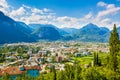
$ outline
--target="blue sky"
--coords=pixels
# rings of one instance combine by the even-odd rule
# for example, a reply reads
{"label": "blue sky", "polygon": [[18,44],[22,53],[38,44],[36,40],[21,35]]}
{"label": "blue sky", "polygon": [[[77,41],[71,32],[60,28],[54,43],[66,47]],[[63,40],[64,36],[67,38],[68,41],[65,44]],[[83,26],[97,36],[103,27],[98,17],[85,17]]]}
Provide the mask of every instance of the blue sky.
{"label": "blue sky", "polygon": [[4,12],[4,13],[17,21],[22,21],[26,23],[27,24],[33,23],[46,24],[52,24],[57,26],[61,28],[64,27],[69,27],[80,28],[85,25],[89,23],[93,23],[99,26],[105,26],[111,29],[113,24],[117,24],[117,26],[120,26],[120,0],[0,0],[0,11]]}

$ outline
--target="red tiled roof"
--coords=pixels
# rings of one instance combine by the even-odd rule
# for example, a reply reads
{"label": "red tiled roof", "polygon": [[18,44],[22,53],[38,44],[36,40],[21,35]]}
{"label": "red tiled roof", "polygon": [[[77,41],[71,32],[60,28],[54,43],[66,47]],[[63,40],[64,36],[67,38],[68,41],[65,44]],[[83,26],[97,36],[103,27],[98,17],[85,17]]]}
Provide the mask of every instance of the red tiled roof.
{"label": "red tiled roof", "polygon": [[0,69],[0,76],[3,75],[4,71],[3,73],[2,69]]}
{"label": "red tiled roof", "polygon": [[24,66],[25,70],[35,69],[40,70],[41,70],[41,67],[39,66]]}
{"label": "red tiled roof", "polygon": [[6,74],[6,73],[10,75],[16,75],[25,73],[27,70],[34,69],[41,70],[41,67],[39,66],[22,66],[26,69],[22,71],[21,72],[20,67],[16,66],[9,66],[11,67],[7,67],[3,69],[0,69],[0,76],[2,76]]}
{"label": "red tiled roof", "polygon": [[[24,72],[20,70],[18,66],[13,66],[11,67],[7,67],[2,70],[2,72],[4,72],[5,75],[6,73],[12,75],[22,74]],[[4,74],[2,74],[2,75],[3,75]]]}

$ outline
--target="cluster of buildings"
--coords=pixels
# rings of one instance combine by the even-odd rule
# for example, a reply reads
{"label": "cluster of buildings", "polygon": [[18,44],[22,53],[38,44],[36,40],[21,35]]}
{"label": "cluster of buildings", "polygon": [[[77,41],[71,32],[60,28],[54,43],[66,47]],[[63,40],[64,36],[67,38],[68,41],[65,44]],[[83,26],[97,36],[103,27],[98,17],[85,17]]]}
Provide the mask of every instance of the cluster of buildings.
{"label": "cluster of buildings", "polygon": [[[65,62],[69,62],[71,60],[71,56],[76,57],[83,56],[87,56],[92,54],[92,51],[97,51],[95,52],[99,51],[103,52],[108,53],[109,51],[108,45],[106,44],[100,43],[102,44],[94,43],[89,43],[73,42],[43,42],[39,43],[26,43],[10,44],[6,45],[9,46],[13,46],[17,45],[18,46],[20,45],[36,47],[40,47],[40,50],[35,53],[34,54],[32,50],[28,50],[27,53],[24,54],[29,56],[29,58],[28,59],[24,59],[23,57],[19,55],[19,56],[14,55],[16,54],[20,54],[15,52],[13,53],[9,52],[11,55],[5,58],[8,59],[6,58],[11,58],[15,59],[15,61],[9,62],[6,64],[10,64],[10,65],[2,64],[4,65],[0,66],[0,76],[2,76],[6,74],[6,73],[10,75],[19,75],[24,73],[34,77],[39,75],[41,71],[42,72],[49,72],[49,68],[53,66],[55,66],[55,69],[58,70],[64,70]],[[16,64],[16,66],[9,66],[12,65],[13,64]]]}

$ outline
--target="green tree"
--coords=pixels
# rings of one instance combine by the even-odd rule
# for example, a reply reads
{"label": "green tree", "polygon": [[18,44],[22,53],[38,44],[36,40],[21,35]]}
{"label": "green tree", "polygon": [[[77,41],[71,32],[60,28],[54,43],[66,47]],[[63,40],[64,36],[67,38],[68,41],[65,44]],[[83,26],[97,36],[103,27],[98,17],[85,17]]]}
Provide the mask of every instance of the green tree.
{"label": "green tree", "polygon": [[54,75],[51,71],[51,73],[47,73],[44,77],[45,80],[53,80]]}
{"label": "green tree", "polygon": [[2,76],[1,80],[11,80],[11,78],[9,74],[4,74],[6,75]]}
{"label": "green tree", "polygon": [[19,76],[15,79],[18,80],[35,80],[35,78],[34,77],[30,77],[30,76],[26,74],[23,74]]}
{"label": "green tree", "polygon": [[36,78],[36,80],[45,80],[43,73],[41,73],[39,77]]}
{"label": "green tree", "polygon": [[0,63],[5,61],[5,54],[1,53],[3,54],[0,54]]}
{"label": "green tree", "polygon": [[74,80],[74,73],[75,67],[71,65],[66,64],[65,67],[65,75],[67,80]]}
{"label": "green tree", "polygon": [[99,59],[99,57],[98,53],[94,53],[94,66],[101,66],[101,59]]}
{"label": "green tree", "polygon": [[94,66],[98,65],[97,64],[97,59],[96,61],[97,57],[96,59],[96,53],[94,53]]}
{"label": "green tree", "polygon": [[55,66],[52,67],[53,76],[53,80],[56,80],[56,73]]}
{"label": "green tree", "polygon": [[106,75],[101,74],[101,71],[97,69],[95,68],[97,67],[92,67],[87,69],[83,72],[82,77],[83,75],[83,80],[107,80],[105,76]]}
{"label": "green tree", "polygon": [[75,75],[75,76],[74,80],[82,80],[81,74],[82,70],[82,69],[79,64],[76,64],[74,73]]}
{"label": "green tree", "polygon": [[116,71],[118,68],[118,62],[117,57],[119,50],[119,37],[116,26],[114,23],[114,27],[112,32],[111,33],[109,41],[109,44],[110,48],[109,46],[110,52],[109,64],[109,68],[112,70]]}
{"label": "green tree", "polygon": [[58,71],[57,74],[57,80],[67,80],[66,77],[65,72],[63,71]]}

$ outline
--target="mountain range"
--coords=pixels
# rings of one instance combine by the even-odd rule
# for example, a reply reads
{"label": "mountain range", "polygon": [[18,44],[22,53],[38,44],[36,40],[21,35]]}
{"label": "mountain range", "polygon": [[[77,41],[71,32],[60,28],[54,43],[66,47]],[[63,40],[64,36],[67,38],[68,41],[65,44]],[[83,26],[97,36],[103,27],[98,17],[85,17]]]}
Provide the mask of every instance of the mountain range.
{"label": "mountain range", "polygon": [[[88,42],[108,42],[110,34],[110,30],[108,28],[104,27],[100,27],[92,23],[90,23],[86,25],[79,29],[73,28],[59,28],[51,24],[30,24],[28,25],[23,22],[20,22],[16,21],[9,17],[3,14],[5,13],[1,12],[0,13],[0,44],[8,43],[25,42],[35,42],[41,40],[48,40],[50,41],[61,40],[65,41],[64,40],[68,41],[66,40],[74,40]],[[120,35],[120,27],[118,27],[118,32]]]}
{"label": "mountain range", "polygon": [[[39,38],[37,39],[50,40],[51,41],[60,39],[61,36],[57,29],[53,26],[51,25],[46,24],[48,25],[43,25],[39,24],[41,25],[37,24],[36,26],[39,26],[37,28],[33,30],[32,34],[37,36]],[[32,23],[32,25],[33,25],[33,24]],[[35,24],[34,23],[34,25],[35,25]]]}
{"label": "mountain range", "polygon": [[36,41],[32,35],[31,34],[31,30],[30,30],[26,28],[18,22],[15,21],[9,17],[5,15],[1,12],[0,13],[0,44],[5,43],[21,42],[31,42]]}
{"label": "mountain range", "polygon": [[[108,28],[104,27],[98,27],[97,25],[90,23],[88,24],[85,26],[84,26],[80,29],[79,30],[79,31],[76,35],[78,34],[78,38],[80,41],[84,41],[87,42],[85,41],[89,42],[93,41],[100,42],[107,42],[109,37],[110,30]],[[107,37],[107,38],[106,39],[106,37]]]}

